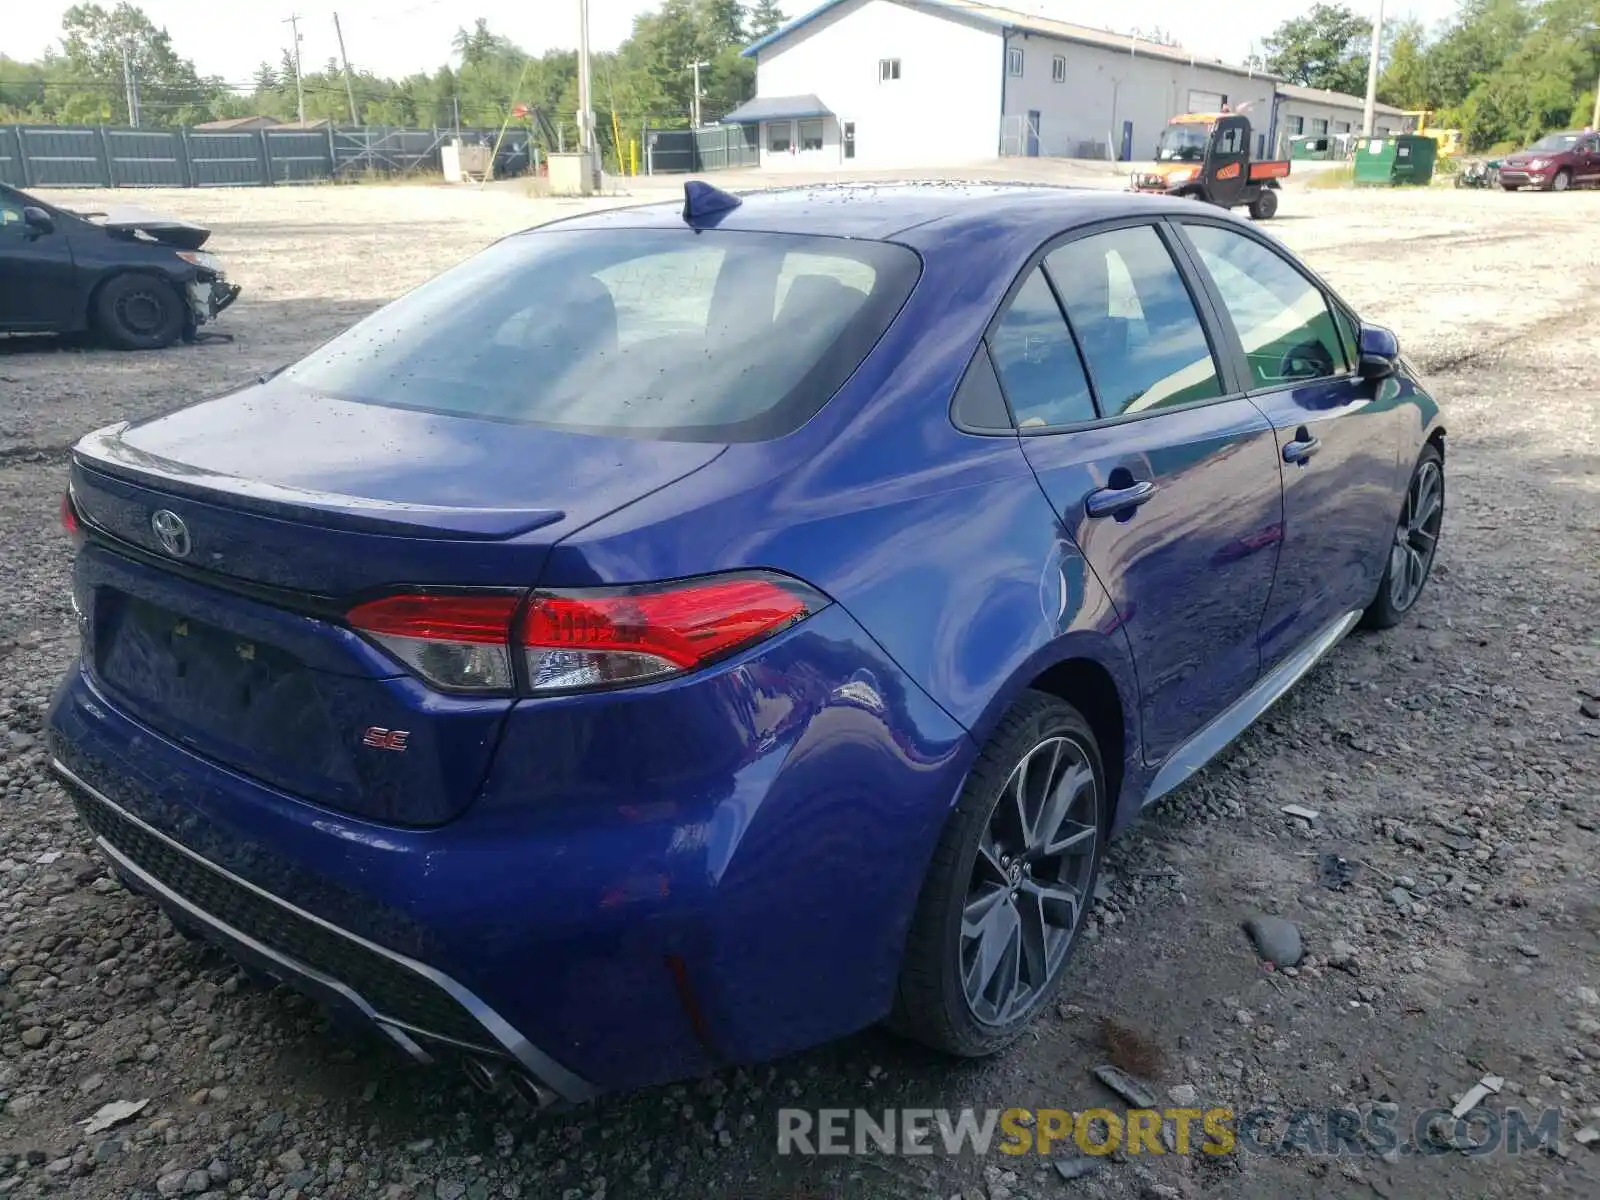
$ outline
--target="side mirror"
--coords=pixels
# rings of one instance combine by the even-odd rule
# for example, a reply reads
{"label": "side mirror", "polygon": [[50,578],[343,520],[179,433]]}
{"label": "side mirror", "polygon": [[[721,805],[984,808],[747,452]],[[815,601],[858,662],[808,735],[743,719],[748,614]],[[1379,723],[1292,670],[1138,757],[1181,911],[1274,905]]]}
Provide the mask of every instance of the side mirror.
{"label": "side mirror", "polygon": [[1397,370],[1400,351],[1398,339],[1392,331],[1379,326],[1364,324],[1360,328],[1358,338],[1358,372],[1364,379],[1377,380],[1389,377]]}
{"label": "side mirror", "polygon": [[42,208],[30,205],[23,208],[24,224],[38,234],[47,234],[54,231],[55,225],[53,218],[49,212]]}

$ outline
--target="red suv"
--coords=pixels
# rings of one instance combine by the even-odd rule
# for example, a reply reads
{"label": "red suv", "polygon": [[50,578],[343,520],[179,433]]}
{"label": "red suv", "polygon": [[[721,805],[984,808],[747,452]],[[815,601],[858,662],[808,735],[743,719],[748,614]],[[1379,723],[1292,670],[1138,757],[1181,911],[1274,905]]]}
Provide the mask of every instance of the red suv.
{"label": "red suv", "polygon": [[1561,192],[1571,186],[1600,185],[1600,136],[1591,130],[1550,133],[1525,150],[1514,153],[1502,160],[1499,171],[1500,184],[1507,190],[1529,187]]}

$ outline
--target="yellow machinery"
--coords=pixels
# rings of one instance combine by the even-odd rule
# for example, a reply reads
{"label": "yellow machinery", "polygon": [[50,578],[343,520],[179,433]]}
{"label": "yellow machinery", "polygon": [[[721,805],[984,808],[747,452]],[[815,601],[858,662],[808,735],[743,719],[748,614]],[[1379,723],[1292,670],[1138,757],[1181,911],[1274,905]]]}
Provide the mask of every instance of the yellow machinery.
{"label": "yellow machinery", "polygon": [[1416,118],[1415,134],[1429,137],[1437,143],[1437,157],[1456,157],[1463,153],[1464,148],[1462,142],[1460,129],[1426,128],[1427,119],[1431,114],[1431,110],[1406,110],[1403,115]]}

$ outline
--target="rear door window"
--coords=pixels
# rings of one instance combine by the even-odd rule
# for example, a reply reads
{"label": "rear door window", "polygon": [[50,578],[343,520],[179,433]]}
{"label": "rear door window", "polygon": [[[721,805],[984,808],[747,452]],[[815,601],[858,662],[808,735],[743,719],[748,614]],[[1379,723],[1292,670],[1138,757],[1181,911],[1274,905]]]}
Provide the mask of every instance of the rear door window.
{"label": "rear door window", "polygon": [[1328,377],[1345,372],[1348,363],[1340,333],[1324,294],[1309,279],[1277,253],[1256,240],[1226,228],[1197,224],[1184,227],[1207,273],[1211,276],[1241,341],[1250,368],[1252,387],[1267,387]]}
{"label": "rear door window", "polygon": [[1034,268],[988,339],[992,357],[1018,428],[1043,428],[1093,420],[1096,415],[1093,397],[1076,347],[1053,292],[1041,269]]}
{"label": "rear door window", "polygon": [[587,432],[679,440],[744,441],[781,436],[816,412],[857,367],[901,308],[920,272],[920,259],[906,247],[877,241],[736,231],[613,229],[537,231],[508,238],[374,314],[285,372],[283,378],[318,392],[358,402]]}
{"label": "rear door window", "polygon": [[1045,266],[1060,295],[1081,347],[1104,417],[1189,403],[1222,395],[1222,384],[1200,317],[1173,258],[1153,226],[1132,226],[1067,242],[1046,256]]}

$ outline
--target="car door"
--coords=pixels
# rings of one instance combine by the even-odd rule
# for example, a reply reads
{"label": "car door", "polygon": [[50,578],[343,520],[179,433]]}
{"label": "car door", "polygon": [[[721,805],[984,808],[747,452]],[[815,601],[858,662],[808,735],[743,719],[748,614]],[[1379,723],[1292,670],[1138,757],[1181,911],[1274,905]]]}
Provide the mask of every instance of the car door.
{"label": "car door", "polygon": [[1262,664],[1267,670],[1345,615],[1364,608],[1374,598],[1391,545],[1400,505],[1400,389],[1391,381],[1364,381],[1355,371],[1355,322],[1314,280],[1275,247],[1240,226],[1185,218],[1178,226],[1192,252],[1249,377],[1249,396],[1274,425],[1283,479],[1285,526],[1276,579],[1261,627]]}
{"label": "car door", "polygon": [[1161,761],[1251,687],[1260,673],[1255,631],[1270,593],[1281,520],[1280,485],[1272,427],[1252,404],[1235,394],[1211,349],[1208,334],[1164,234],[1154,223],[1100,227],[1051,247],[1023,282],[990,334],[990,348],[1027,458],[1065,528],[1111,596],[1134,654],[1146,761]]}
{"label": "car door", "polygon": [[1576,148],[1575,159],[1574,183],[1591,186],[1600,184],[1600,135],[1588,134],[1581,138]]}
{"label": "car door", "polygon": [[1220,206],[1229,207],[1239,202],[1248,178],[1250,125],[1244,117],[1231,116],[1219,119],[1212,131],[1205,166],[1205,180],[1209,198]]}
{"label": "car door", "polygon": [[29,225],[23,212],[30,204],[21,194],[8,189],[0,189],[0,328],[17,331],[50,331],[71,325],[76,297],[73,261],[66,232],[59,225],[48,231]]}

